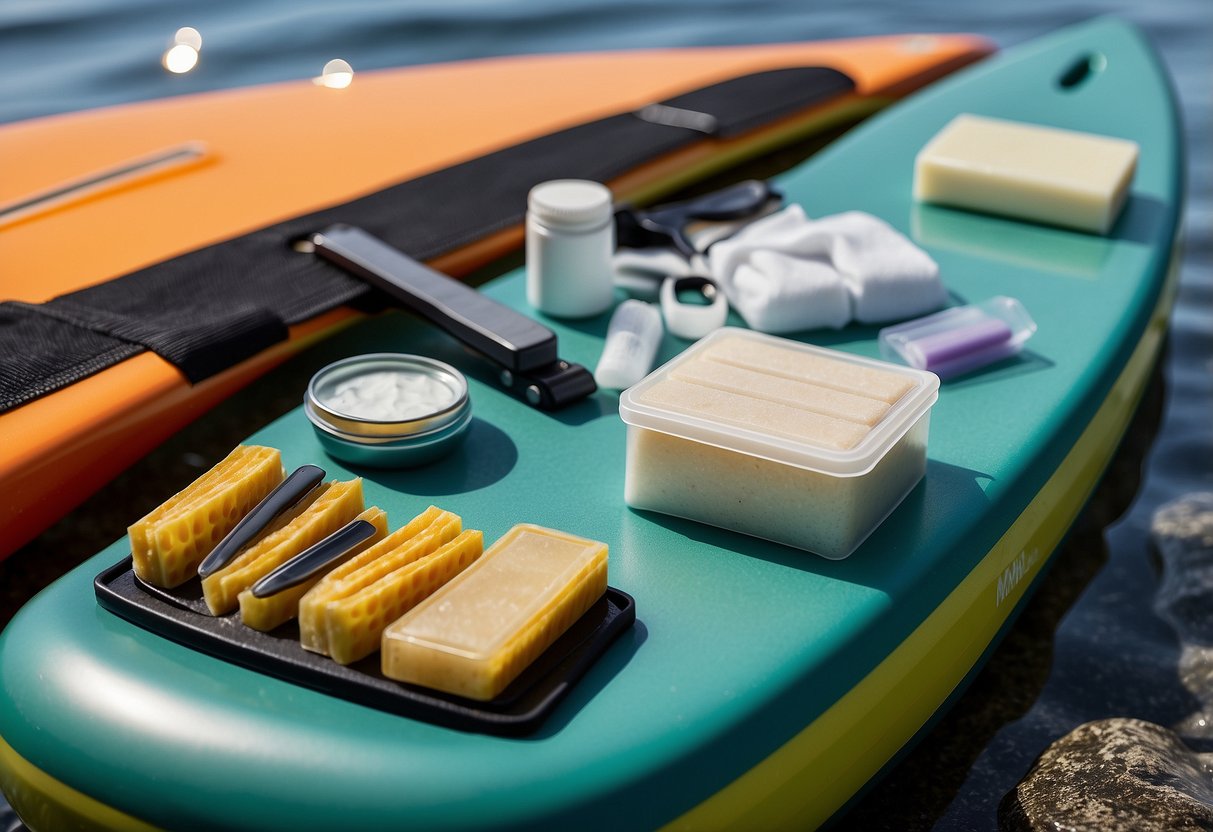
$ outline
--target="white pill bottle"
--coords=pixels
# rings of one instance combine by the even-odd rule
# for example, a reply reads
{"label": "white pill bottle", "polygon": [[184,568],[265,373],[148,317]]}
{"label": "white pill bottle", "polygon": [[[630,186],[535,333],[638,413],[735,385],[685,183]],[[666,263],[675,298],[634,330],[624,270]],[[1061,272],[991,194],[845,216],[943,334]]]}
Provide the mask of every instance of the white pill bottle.
{"label": "white pill bottle", "polygon": [[536,185],[529,193],[526,232],[527,300],[532,306],[545,313],[556,317],[585,318],[602,314],[612,306],[614,298],[612,259],[614,248],[614,232],[612,196],[608,188],[600,183],[586,180],[553,180]]}

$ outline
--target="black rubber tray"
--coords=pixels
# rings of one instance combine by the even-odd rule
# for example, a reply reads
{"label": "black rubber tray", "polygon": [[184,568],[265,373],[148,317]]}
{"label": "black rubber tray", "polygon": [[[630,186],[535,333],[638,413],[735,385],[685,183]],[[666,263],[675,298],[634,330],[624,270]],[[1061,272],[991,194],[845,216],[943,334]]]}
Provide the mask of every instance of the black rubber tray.
{"label": "black rubber tray", "polygon": [[535,731],[592,663],[636,620],[634,599],[622,591],[608,587],[606,594],[505,690],[495,700],[480,702],[389,679],[381,673],[378,653],[346,667],[301,648],[297,623],[293,620],[266,634],[241,625],[238,613],[215,617],[207,613],[198,578],[170,591],[147,586],[133,575],[130,556],[99,574],[93,583],[100,606],[143,628],[213,656],[356,703],[466,731],[517,736]]}

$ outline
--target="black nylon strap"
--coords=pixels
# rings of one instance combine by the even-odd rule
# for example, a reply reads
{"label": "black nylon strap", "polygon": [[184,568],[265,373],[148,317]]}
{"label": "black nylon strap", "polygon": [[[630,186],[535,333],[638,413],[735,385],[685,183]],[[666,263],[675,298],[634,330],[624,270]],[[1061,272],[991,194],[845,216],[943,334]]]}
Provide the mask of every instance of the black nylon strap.
{"label": "black nylon strap", "polygon": [[[630,112],[572,127],[398,184],[359,199],[299,217],[183,255],[42,304],[0,303],[0,412],[67,385],[149,348],[175,365],[194,384],[287,337],[286,327],[348,303],[373,308],[383,302],[369,287],[320,259],[294,251],[290,244],[313,231],[341,221],[361,227],[420,261],[429,260],[523,221],[528,190],[538,182],[561,177],[609,181],[637,166],[705,138],[700,130],[655,123]],[[825,67],[801,67],[745,75],[668,99],[663,106],[709,115],[718,137],[734,136],[854,90],[854,83],[843,73]]]}

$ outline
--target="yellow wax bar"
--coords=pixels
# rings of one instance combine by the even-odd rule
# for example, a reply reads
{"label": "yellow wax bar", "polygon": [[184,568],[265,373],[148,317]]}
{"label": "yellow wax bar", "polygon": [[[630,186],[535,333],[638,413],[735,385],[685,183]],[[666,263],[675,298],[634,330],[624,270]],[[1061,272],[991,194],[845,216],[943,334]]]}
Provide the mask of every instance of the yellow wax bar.
{"label": "yellow wax bar", "polygon": [[424,600],[481,556],[483,549],[483,536],[480,531],[470,530],[462,533],[433,552],[396,570],[350,596],[329,603],[324,607],[329,655],[340,664],[348,664],[364,657],[379,649],[384,628]]}
{"label": "yellow wax bar", "polygon": [[531,524],[515,526],[472,565],[385,630],[382,645],[383,673],[389,677],[479,700],[493,699],[601,597],[607,588],[607,545]]}
{"label": "yellow wax bar", "polygon": [[371,584],[390,571],[427,555],[458,535],[461,530],[461,518],[431,505],[427,510],[377,544],[331,572],[300,600],[299,615],[301,643],[306,650],[328,655],[329,651],[325,608],[330,603],[346,597]]}
{"label": "yellow wax bar", "polygon": [[695,358],[683,362],[670,371],[670,377],[683,381],[768,400],[832,417],[870,426],[880,422],[891,406],[885,401],[786,378],[702,358]]}
{"label": "yellow wax bar", "polygon": [[915,195],[916,199],[1100,233],[1109,231],[1125,201],[1138,159],[1138,144],[1122,139],[1043,126],[962,114],[950,121],[918,154],[915,167]]}
{"label": "yellow wax bar", "polygon": [[702,351],[703,355],[713,360],[766,373],[880,400],[892,404],[901,399],[913,386],[914,382],[903,375],[769,344],[752,339],[734,336],[721,338]]}
{"label": "yellow wax bar", "polygon": [[765,434],[780,435],[823,447],[845,450],[854,447],[870,432],[867,425],[826,416],[767,400],[688,383],[672,378],[664,378],[637,396],[637,402],[676,411],[722,423],[727,423]]}
{"label": "yellow wax bar", "polygon": [[238,446],[223,460],[198,479],[128,528],[135,574],[147,583],[166,588],[178,586],[194,576],[200,563],[246,514],[285,478],[279,450],[260,446]]}
{"label": "yellow wax bar", "polygon": [[[246,626],[263,631],[269,631],[297,616],[300,600],[326,573],[322,572],[299,584],[266,597],[256,597],[250,588],[240,592],[238,597],[241,619]],[[383,539],[387,532],[387,515],[381,508],[373,506],[354,518],[367,521],[375,527],[375,532],[367,539],[346,553],[344,562]]]}
{"label": "yellow wax bar", "polygon": [[289,520],[242,550],[227,566],[203,579],[202,584],[206,603],[213,614],[220,615],[236,608],[239,593],[280,565],[343,526],[363,511],[362,480],[356,479],[351,481],[326,483],[318,488],[304,509],[295,513]]}

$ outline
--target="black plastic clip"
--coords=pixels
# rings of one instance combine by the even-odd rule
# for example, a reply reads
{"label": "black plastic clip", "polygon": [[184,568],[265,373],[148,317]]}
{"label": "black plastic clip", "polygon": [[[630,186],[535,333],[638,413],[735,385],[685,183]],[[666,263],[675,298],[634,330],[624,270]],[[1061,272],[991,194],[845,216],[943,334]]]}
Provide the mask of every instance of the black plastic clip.
{"label": "black plastic clip", "polygon": [[591,373],[585,367],[558,359],[557,338],[552,330],[467,286],[420,263],[362,229],[346,225],[334,225],[311,236],[316,254],[380,289],[404,307],[420,315],[498,364],[502,384],[532,405],[544,409],[558,409],[590,395],[597,389]]}

